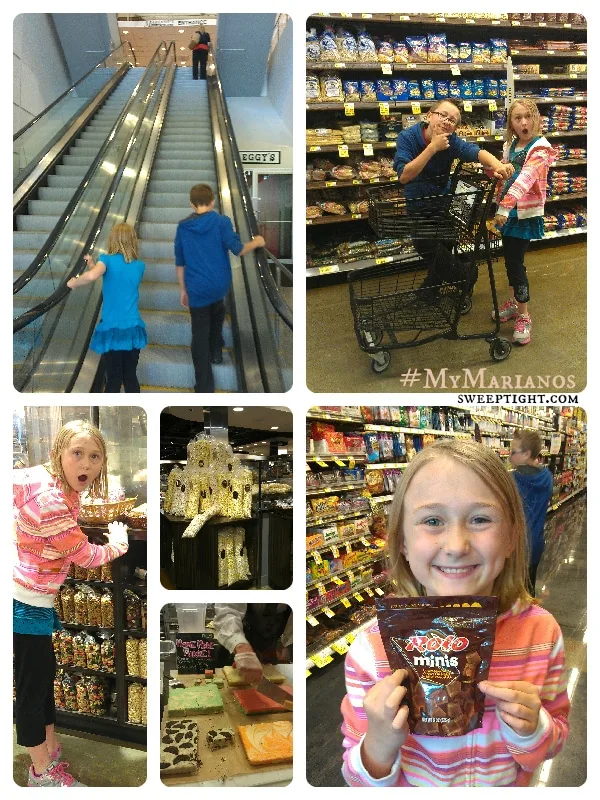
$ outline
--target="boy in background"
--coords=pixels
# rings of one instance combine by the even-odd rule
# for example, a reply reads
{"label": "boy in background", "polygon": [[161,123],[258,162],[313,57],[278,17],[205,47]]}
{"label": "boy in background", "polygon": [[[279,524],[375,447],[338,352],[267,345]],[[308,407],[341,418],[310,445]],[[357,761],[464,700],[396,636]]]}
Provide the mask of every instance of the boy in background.
{"label": "boy in background", "polygon": [[181,305],[190,310],[192,331],[191,350],[195,373],[195,392],[214,392],[214,381],[211,363],[222,363],[222,328],[225,316],[224,299],[229,291],[232,279],[228,250],[240,257],[266,244],[263,237],[258,235],[244,245],[234,230],[230,219],[214,210],[215,199],[212,188],[207,184],[197,184],[190,189],[190,203],[194,211],[190,216],[178,223],[174,244],[177,275],[179,284]]}
{"label": "boy in background", "polygon": [[535,597],[535,585],[537,568],[541,559],[545,544],[543,531],[547,511],[553,488],[553,476],[549,469],[538,462],[538,457],[543,447],[542,439],[537,432],[516,430],[514,434],[511,446],[510,460],[514,469],[512,473],[523,503],[527,525],[530,555],[529,574],[530,585],[528,589],[531,595]]}

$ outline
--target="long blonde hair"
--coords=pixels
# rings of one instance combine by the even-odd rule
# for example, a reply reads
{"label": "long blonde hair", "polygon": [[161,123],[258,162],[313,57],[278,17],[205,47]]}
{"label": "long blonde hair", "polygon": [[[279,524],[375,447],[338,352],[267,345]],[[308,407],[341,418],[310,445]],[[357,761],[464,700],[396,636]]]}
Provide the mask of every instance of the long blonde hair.
{"label": "long blonde hair", "polygon": [[417,582],[403,553],[403,537],[402,522],[404,498],[411,481],[419,470],[437,458],[447,457],[472,470],[494,494],[502,506],[509,528],[510,541],[513,548],[511,555],[506,559],[502,570],[493,583],[492,594],[499,597],[499,612],[507,611],[518,599],[527,605],[535,602],[526,589],[526,572],[528,560],[528,547],[525,518],[522,503],[516,486],[501,460],[493,450],[477,442],[453,438],[440,440],[424,448],[408,466],[394,496],[388,522],[387,553],[389,574],[394,582],[394,593],[400,596],[421,596],[425,594],[424,588]]}
{"label": "long blonde hair", "polygon": [[138,239],[135,231],[132,227],[125,223],[121,223],[114,226],[111,230],[109,235],[107,248],[109,254],[122,254],[127,264],[138,259]]}
{"label": "long blonde hair", "polygon": [[531,114],[534,130],[534,136],[542,135],[542,129],[540,113],[536,104],[531,100],[527,98],[519,98],[512,101],[507,111],[507,123],[505,136],[505,140],[510,144],[517,135],[511,125],[512,114],[516,106],[521,105],[525,107]]}
{"label": "long blonde hair", "polygon": [[49,462],[45,465],[51,475],[57,478],[61,484],[63,490],[70,488],[63,470],[61,458],[72,439],[77,435],[92,437],[101,450],[103,459],[101,471],[88,490],[90,497],[108,499],[107,459],[106,444],[100,431],[87,420],[76,420],[68,423],[62,427],[52,445]]}

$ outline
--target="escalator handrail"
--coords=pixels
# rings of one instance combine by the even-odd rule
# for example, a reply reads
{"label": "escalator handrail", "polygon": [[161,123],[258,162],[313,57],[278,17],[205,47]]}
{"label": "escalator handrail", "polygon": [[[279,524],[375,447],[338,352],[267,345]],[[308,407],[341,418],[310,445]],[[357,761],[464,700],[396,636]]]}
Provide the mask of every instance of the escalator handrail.
{"label": "escalator handrail", "polygon": [[52,249],[60,237],[75,208],[88,185],[89,181],[97,169],[116,134],[126,117],[132,104],[137,98],[137,93],[144,78],[145,72],[140,78],[130,97],[102,145],[100,150],[87,170],[74,194],[33,261],[29,266],[13,283],[13,295],[18,293],[37,273],[45,262]]}
{"label": "escalator handrail", "polygon": [[[258,225],[252,204],[248,187],[241,166],[241,159],[235,135],[224,96],[217,65],[214,58],[215,77],[227,131],[227,137],[233,153],[233,159],[239,188],[241,192],[245,213],[249,229],[253,236],[259,233]],[[292,330],[292,311],[282,298],[267,262],[265,255],[260,248],[254,251],[258,265],[260,278],[266,294],[274,309],[288,327]]]}
{"label": "escalator handrail", "polygon": [[[82,249],[83,253],[91,251],[106,219],[114,193],[121,179],[129,153],[130,146],[134,141],[145,119],[145,115],[140,115],[132,132],[129,139],[129,145],[123,151],[120,162],[115,171],[112,181],[96,217],[96,223],[93,231],[89,236]],[[66,285],[67,281],[78,274],[79,266],[74,266],[63,282],[48,298],[20,316],[13,321],[13,333],[17,332],[48,312],[64,299],[71,290]],[[168,53],[164,40],[158,46],[150,62],[148,69],[163,47],[166,52],[161,64],[157,63],[159,75]]]}
{"label": "escalator handrail", "polygon": [[[68,94],[93,73],[97,69],[103,64],[120,49],[128,45],[133,57],[133,66],[137,66],[135,54],[129,41],[123,43],[112,51],[104,58],[77,81],[66,90],[41,112],[13,135],[13,142],[22,135],[49,111],[61,101]],[[126,56],[127,60],[129,60],[129,56]]]}
{"label": "escalator handrail", "polygon": [[266,248],[263,248],[267,258],[274,262],[275,264],[288,280],[293,281],[293,273],[273,254]]}

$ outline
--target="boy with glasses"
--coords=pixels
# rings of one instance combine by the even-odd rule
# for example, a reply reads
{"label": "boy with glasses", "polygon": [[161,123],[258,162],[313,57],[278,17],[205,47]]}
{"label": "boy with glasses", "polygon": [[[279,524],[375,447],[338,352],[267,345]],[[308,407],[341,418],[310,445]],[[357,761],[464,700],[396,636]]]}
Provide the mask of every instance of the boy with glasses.
{"label": "boy with glasses", "polygon": [[514,469],[511,473],[514,479],[523,503],[527,525],[530,555],[528,591],[535,597],[536,572],[544,550],[545,542],[543,533],[546,514],[553,489],[553,476],[549,469],[537,461],[543,446],[543,440],[536,431],[518,431],[514,433],[511,446],[510,461]]}
{"label": "boy with glasses", "polygon": [[[458,137],[455,131],[461,120],[460,110],[452,101],[442,100],[433,104],[427,114],[426,121],[417,123],[402,131],[398,137],[394,165],[400,181],[405,187],[405,197],[411,201],[426,197],[427,203],[407,203],[407,212],[416,214],[425,209],[428,216],[438,207],[441,214],[444,209],[439,197],[447,191],[452,164],[455,159],[465,162],[477,161],[487,168],[493,170],[494,177],[508,179],[514,170],[510,164],[504,164],[487,151]],[[421,288],[431,289],[427,294],[436,297],[443,280],[451,281],[460,279],[461,272],[451,253],[455,242],[427,239],[415,239],[413,245],[428,267],[428,274]]]}

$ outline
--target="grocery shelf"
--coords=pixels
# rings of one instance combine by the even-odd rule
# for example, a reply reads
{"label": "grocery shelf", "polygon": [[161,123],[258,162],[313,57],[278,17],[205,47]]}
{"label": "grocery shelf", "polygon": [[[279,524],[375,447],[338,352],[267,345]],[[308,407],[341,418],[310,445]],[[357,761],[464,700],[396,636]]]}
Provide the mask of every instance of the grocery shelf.
{"label": "grocery shelf", "polygon": [[[348,544],[352,544],[369,536],[375,536],[375,535],[369,532],[368,533],[360,534],[344,539],[336,539],[318,547],[306,551],[306,557],[313,556],[314,553],[319,553],[330,551],[334,546],[338,549]],[[381,538],[377,536],[374,538]]]}
{"label": "grocery shelf", "polygon": [[584,486],[569,495],[561,500],[554,504],[549,507],[548,511],[555,511],[571,499],[587,489],[587,486]]}
{"label": "grocery shelf", "polygon": [[559,166],[574,166],[587,165],[587,159],[565,159],[563,160],[558,160],[552,163],[550,166],[552,168]]}
{"label": "grocery shelf", "polygon": [[583,192],[579,193],[567,193],[560,195],[547,196],[545,201],[546,203],[559,201],[583,199],[587,198],[587,192]]}
{"label": "grocery shelf", "polygon": [[[326,608],[330,608],[333,606],[339,605],[343,599],[347,599],[351,596],[362,591],[366,591],[367,588],[372,589],[378,585],[373,579],[365,582],[353,585],[347,592],[338,596],[330,601],[311,609],[307,609],[307,616],[314,616],[314,614],[321,612]],[[356,565],[357,570],[362,565]]]}
{"label": "grocery shelf", "polygon": [[408,467],[408,462],[383,462],[379,463],[370,463],[366,465],[366,470],[387,469],[404,469]]}
{"label": "grocery shelf", "polygon": [[564,81],[568,80],[570,81],[574,80],[587,81],[587,73],[556,73],[548,74],[544,73],[538,74],[516,73],[513,76],[515,81],[523,82],[554,81],[559,80]]}
{"label": "grocery shelf", "polygon": [[[306,104],[306,110],[325,111],[343,111],[349,105],[353,106],[353,111],[366,109],[375,110],[379,110],[381,103],[386,103],[391,110],[396,109],[412,109],[413,104],[417,104],[425,106],[429,106],[440,101],[435,99],[415,99],[409,100],[362,101],[358,101],[351,103],[340,101],[323,103],[319,102]],[[460,98],[451,98],[452,102],[459,102],[463,104],[468,101],[472,106],[487,107],[492,99],[499,105],[505,98],[496,98],[474,99],[465,100]]]}
{"label": "grocery shelf", "polygon": [[506,63],[481,64],[477,63],[436,63],[422,62],[402,64],[403,63],[365,62],[316,62],[306,61],[307,71],[340,70],[350,70],[371,71],[376,70],[383,74],[382,66],[391,67],[392,73],[405,73],[409,71],[421,71],[448,72],[452,73],[452,69],[457,68],[461,71],[476,72],[506,72]]}
{"label": "grocery shelf", "polygon": [[362,424],[364,420],[360,417],[353,417],[346,415],[337,415],[333,412],[329,412],[309,410],[305,417],[317,420],[326,420],[348,422],[353,422]]}
{"label": "grocery shelf", "polygon": [[453,436],[458,437],[471,436],[471,432],[459,431],[456,432],[442,431],[436,429],[420,428],[415,428],[365,423],[363,428],[367,431],[396,432],[408,433],[414,435],[430,434],[453,437]]}
{"label": "grocery shelf", "polygon": [[306,184],[306,189],[309,190],[318,189],[322,190],[326,189],[347,187],[357,185],[363,185],[382,184],[398,182],[398,175],[387,177],[378,177],[370,179],[328,180],[330,181],[314,181]]}
{"label": "grocery shelf", "polygon": [[315,462],[328,462],[347,461],[352,460],[361,462],[366,460],[366,453],[362,452],[358,453],[353,453],[343,452],[345,453],[333,454],[329,453],[321,454],[307,454],[305,460],[310,463]]}
{"label": "grocery shelf", "polygon": [[575,235],[587,235],[587,227],[583,227],[579,228],[567,229],[560,231],[549,231],[544,234],[544,239],[559,238]]}
{"label": "grocery shelf", "polygon": [[[307,277],[315,277],[328,274],[347,272],[361,269],[365,269],[387,263],[392,263],[394,259],[400,256],[406,261],[406,253],[400,253],[395,256],[385,256],[377,258],[372,258],[315,267],[307,267],[306,272]],[[415,253],[414,260],[420,259],[419,255]]]}
{"label": "grocery shelf", "polygon": [[363,561],[358,562],[350,567],[338,571],[338,572],[329,574],[319,579],[306,584],[306,589],[308,590],[324,584],[332,582],[335,577],[339,579],[342,575],[346,575],[349,571],[353,573],[359,570],[374,564],[386,558],[386,555],[382,547],[380,551],[376,557]]}
{"label": "grocery shelf", "polygon": [[319,489],[311,489],[307,487],[305,492],[306,496],[319,496],[329,494],[333,492],[346,491],[365,488],[366,486],[365,481],[353,484],[346,484],[326,487]]}
{"label": "grocery shelf", "polygon": [[587,57],[587,51],[575,49],[571,50],[553,50],[529,48],[520,48],[516,49],[511,49],[510,54],[511,57],[517,55],[520,57],[551,58],[576,58]]}
{"label": "grocery shelf", "polygon": [[466,15],[455,16],[408,14],[392,14],[338,13],[334,14],[328,13],[318,13],[310,15],[311,18],[342,20],[351,18],[361,21],[384,22],[407,22],[426,25],[434,23],[443,23],[450,26],[458,26],[471,25],[475,27],[496,28],[506,28],[517,27],[556,30],[587,30],[587,24],[569,23],[552,23],[516,20],[498,18],[492,19],[485,19],[470,17]]}
{"label": "grocery shelf", "polygon": [[[306,148],[307,153],[318,152],[338,152],[340,145],[307,145]],[[396,148],[396,141],[385,141],[372,143],[373,150],[387,150]],[[364,150],[365,143],[361,143],[359,144],[352,144],[346,145],[348,151],[352,152]]]}
{"label": "grocery shelf", "polygon": [[322,525],[326,525],[331,523],[348,519],[354,519],[358,517],[366,517],[370,515],[370,509],[362,509],[362,510],[346,514],[335,515],[330,517],[326,516],[321,516],[312,520],[307,518],[306,527],[316,527]]}
{"label": "grocery shelf", "polygon": [[[374,614],[358,626],[349,628],[340,632],[336,639],[328,643],[318,643],[317,647],[313,646],[308,650],[306,658],[306,670],[316,667],[322,667],[333,660],[333,653],[341,655],[345,654],[356,637],[362,630],[369,626],[374,622],[376,615]],[[310,671],[307,676],[311,674]]]}
{"label": "grocery shelf", "polygon": [[587,103],[587,95],[579,95],[563,97],[561,96],[552,97],[529,95],[515,95],[515,99],[529,99],[538,104],[555,104],[559,105],[571,103]]}
{"label": "grocery shelf", "polygon": [[368,219],[368,213],[356,214],[332,215],[312,218],[310,219],[306,219],[306,225],[320,225],[338,223],[343,223],[352,222],[356,220]]}

